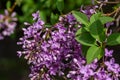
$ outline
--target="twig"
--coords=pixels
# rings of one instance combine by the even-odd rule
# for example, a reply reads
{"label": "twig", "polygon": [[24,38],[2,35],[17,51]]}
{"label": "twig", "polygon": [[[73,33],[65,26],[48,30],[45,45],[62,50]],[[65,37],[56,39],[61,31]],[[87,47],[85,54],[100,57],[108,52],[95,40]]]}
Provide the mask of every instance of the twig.
{"label": "twig", "polygon": [[115,13],[120,11],[120,7],[118,8],[112,12],[111,13],[103,14],[105,16],[110,16],[114,14],[115,14]]}
{"label": "twig", "polygon": [[119,4],[120,2],[120,1],[112,2],[113,1],[108,2],[104,1],[98,1],[96,0],[97,4],[102,4],[100,3],[107,4]]}
{"label": "twig", "polygon": [[12,13],[17,4],[15,1],[14,3],[10,9],[8,10],[11,14]]}

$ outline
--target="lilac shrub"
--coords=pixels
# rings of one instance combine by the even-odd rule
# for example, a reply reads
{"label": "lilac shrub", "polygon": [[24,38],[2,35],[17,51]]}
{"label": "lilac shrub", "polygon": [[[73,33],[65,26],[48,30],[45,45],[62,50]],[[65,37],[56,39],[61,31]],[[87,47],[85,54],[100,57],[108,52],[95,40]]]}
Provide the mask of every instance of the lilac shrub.
{"label": "lilac shrub", "polygon": [[[120,65],[116,63],[115,64],[115,59],[112,57],[113,51],[106,48],[105,51],[104,61],[102,62],[96,59],[91,63],[89,64],[87,64],[86,59],[82,54],[81,44],[76,41],[75,36],[76,31],[80,28],[81,28],[81,23],[78,23],[72,14],[72,13],[62,16],[59,18],[59,22],[53,26],[49,28],[46,27],[44,21],[41,20],[39,14],[39,12],[37,12],[33,14],[33,20],[36,21],[32,24],[26,23],[24,23],[30,27],[26,28],[23,28],[24,34],[24,35],[21,39],[20,37],[20,42],[18,42],[18,45],[22,45],[23,51],[18,51],[18,55],[20,58],[23,54],[25,56],[24,58],[28,60],[28,64],[30,65],[31,72],[29,76],[31,80],[60,80],[58,79],[67,80],[119,80],[120,74]],[[92,9],[87,11],[82,9],[82,12],[86,13],[88,16],[89,18],[94,12],[95,14],[95,9]]]}
{"label": "lilac shrub", "polygon": [[16,16],[15,18],[16,14],[15,12],[11,13],[7,11],[9,10],[5,10],[4,14],[0,14],[0,40],[4,39],[5,36],[9,36],[13,33],[15,28],[17,24],[17,22],[16,24],[17,19]]}

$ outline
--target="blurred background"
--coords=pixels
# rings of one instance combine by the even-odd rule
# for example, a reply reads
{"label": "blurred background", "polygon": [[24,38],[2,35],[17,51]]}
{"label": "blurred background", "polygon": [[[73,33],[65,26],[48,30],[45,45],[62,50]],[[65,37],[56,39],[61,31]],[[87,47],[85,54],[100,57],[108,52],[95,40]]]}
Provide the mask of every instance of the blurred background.
{"label": "blurred background", "polygon": [[[58,20],[58,17],[61,15],[67,14],[69,12],[73,10],[79,10],[81,5],[92,5],[92,4],[91,0],[0,0],[0,14],[4,14],[4,10],[6,9],[10,9],[14,4],[15,6],[15,7],[13,11],[17,13],[17,17],[18,19],[16,28],[14,32],[11,36],[7,37],[6,36],[4,40],[0,40],[0,80],[29,80],[28,76],[30,72],[29,67],[27,64],[27,61],[22,58],[24,57],[20,58],[18,57],[16,52],[19,50],[21,50],[21,47],[16,44],[19,40],[19,38],[23,36],[22,28],[27,26],[24,26],[24,22],[28,22],[31,23],[33,22],[32,17],[32,13],[33,13],[39,10],[40,12],[41,19],[45,21],[47,24],[45,25],[51,25],[55,24]],[[109,47],[110,49],[114,49],[116,54],[115,54],[114,58],[115,56],[116,61],[120,63],[120,57],[119,59],[120,53],[120,46],[117,46],[113,47]],[[113,10],[116,5],[115,4],[113,5],[102,6],[105,8],[103,8],[104,12],[108,12],[113,11]],[[116,0],[111,0],[114,1]],[[111,27],[113,28],[112,25]]]}

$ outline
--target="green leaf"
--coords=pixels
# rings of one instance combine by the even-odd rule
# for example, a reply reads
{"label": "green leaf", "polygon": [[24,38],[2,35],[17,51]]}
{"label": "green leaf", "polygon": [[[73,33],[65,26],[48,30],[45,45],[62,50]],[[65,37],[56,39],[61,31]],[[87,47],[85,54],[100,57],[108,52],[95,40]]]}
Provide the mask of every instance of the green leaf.
{"label": "green leaf", "polygon": [[107,22],[111,22],[115,19],[114,18],[105,16],[101,16],[101,13],[95,13],[97,14],[93,14],[90,18],[90,23],[92,23],[96,21],[96,20],[100,20],[102,24],[109,23]]}
{"label": "green leaf", "polygon": [[84,32],[86,32],[86,30],[82,27],[79,29],[78,29],[75,35],[77,36]]}
{"label": "green leaf", "polygon": [[11,6],[11,2],[9,1],[7,1],[6,8],[7,6],[7,10],[9,10]]}
{"label": "green leaf", "polygon": [[47,18],[46,17],[47,13],[46,15],[46,11],[42,10],[40,12],[40,16],[42,20],[46,22]]}
{"label": "green leaf", "polygon": [[82,5],[84,1],[82,0],[77,0],[74,2],[78,5]]}
{"label": "green leaf", "polygon": [[61,12],[63,11],[64,7],[64,0],[57,0],[56,5],[57,5],[57,9]]}
{"label": "green leaf", "polygon": [[86,1],[83,0],[83,5],[91,5],[92,3],[92,1],[90,0],[84,0]]}
{"label": "green leaf", "polygon": [[88,49],[86,57],[87,61],[87,64],[90,64],[93,60],[97,58],[98,60],[101,59],[104,54],[104,50],[100,47],[94,46],[92,46]]}
{"label": "green leaf", "polygon": [[[87,46],[91,46],[95,44],[95,39],[91,36],[89,32],[86,31],[82,28],[80,28],[77,32],[76,40],[80,43]],[[79,31],[81,32],[78,32]],[[79,34],[78,35],[78,33],[79,33]]]}
{"label": "green leaf", "polygon": [[76,11],[74,11],[72,12],[74,16],[77,20],[79,22],[85,25],[88,25],[89,24],[88,17],[83,13]]}
{"label": "green leaf", "polygon": [[98,40],[102,42],[103,41],[105,40],[105,34],[104,27],[100,21],[98,20],[96,21],[89,26],[90,30],[90,34],[93,35],[91,36]]}
{"label": "green leaf", "polygon": [[9,36],[13,39],[17,38],[16,37],[16,34],[14,33]]}
{"label": "green leaf", "polygon": [[102,24],[103,24],[114,21],[114,18],[110,17],[102,16],[104,17],[100,17],[100,20]]}
{"label": "green leaf", "polygon": [[56,14],[51,13],[50,20],[51,23],[54,24],[56,23],[58,19],[58,15]]}
{"label": "green leaf", "polygon": [[107,45],[112,46],[120,44],[120,33],[114,33],[110,35],[107,39]]}
{"label": "green leaf", "polygon": [[20,6],[23,0],[16,0],[17,5]]}
{"label": "green leaf", "polygon": [[90,23],[92,23],[99,19],[101,15],[101,13],[95,13],[97,14],[93,14],[90,18]]}
{"label": "green leaf", "polygon": [[89,46],[82,45],[81,49],[82,47],[82,55],[85,57],[89,48]]}
{"label": "green leaf", "polygon": [[48,8],[52,7],[51,6],[51,4],[53,1],[51,3],[51,0],[46,0],[44,5]]}

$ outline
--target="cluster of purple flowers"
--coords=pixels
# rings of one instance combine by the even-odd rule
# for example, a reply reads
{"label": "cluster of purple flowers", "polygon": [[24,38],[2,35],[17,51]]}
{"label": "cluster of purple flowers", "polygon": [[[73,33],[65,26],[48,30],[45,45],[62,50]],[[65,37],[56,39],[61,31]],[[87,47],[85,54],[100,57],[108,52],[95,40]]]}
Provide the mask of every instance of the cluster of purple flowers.
{"label": "cluster of purple flowers", "polygon": [[4,39],[5,36],[9,36],[13,33],[16,26],[17,17],[16,19],[15,15],[16,17],[16,13],[15,12],[11,13],[9,13],[6,9],[4,14],[0,14],[0,40]]}
{"label": "cluster of purple flowers", "polygon": [[[62,76],[67,75],[65,74],[69,72],[65,70],[68,69],[69,69],[72,61],[72,59],[76,57],[76,58],[81,56],[81,47],[75,39],[75,33],[76,29],[73,26],[74,23],[76,22],[74,17],[70,14],[66,16],[69,19],[65,19],[61,18],[61,21],[57,24],[49,29],[44,27],[44,22],[39,18],[39,14],[38,12],[34,14],[33,13],[34,19],[38,21],[32,24],[34,25],[32,25],[26,29],[22,29],[24,30],[24,37],[20,38],[21,42],[18,42],[18,44],[22,44],[23,46],[24,51],[18,51],[19,56],[21,56],[21,54],[25,54],[25,58],[28,59],[28,63],[31,64],[32,64],[31,69],[32,72],[31,72],[30,76],[32,80],[36,80],[40,78],[44,80],[49,80],[51,75],[52,76],[58,77],[56,76]],[[66,27],[64,26],[67,25],[69,26]],[[69,21],[71,25],[69,25]],[[64,21],[64,22],[62,21],[63,19]],[[69,18],[70,16],[70,20]],[[40,75],[41,74],[43,75]]]}
{"label": "cluster of purple flowers", "polygon": [[74,57],[72,65],[73,66],[71,71],[68,72],[70,73],[66,76],[72,79],[73,80],[88,80],[92,79],[93,80],[119,80],[120,76],[120,65],[116,63],[115,64],[115,60],[112,56],[113,52],[113,50],[111,50],[105,49],[105,51],[104,62],[98,62],[97,59],[93,60],[95,61],[90,64],[85,65],[87,64],[85,62],[87,61],[83,60],[75,59]]}
{"label": "cluster of purple flowers", "polygon": [[[20,42],[18,42],[18,45],[22,45],[23,51],[18,51],[18,55],[20,58],[23,54],[28,61],[28,64],[32,65],[31,66],[31,72],[29,76],[31,80],[90,80],[88,79],[95,80],[120,80],[118,79],[120,76],[120,65],[116,63],[115,64],[115,60],[112,56],[113,51],[111,50],[105,49],[105,51],[104,62],[100,62],[96,59],[90,64],[86,64],[86,60],[82,54],[81,45],[75,39],[75,31],[81,27],[72,14],[70,13],[64,16],[60,17],[59,22],[50,28],[45,27],[45,23],[40,19],[39,12],[33,14],[33,20],[35,20],[35,22],[31,25],[27,23],[29,26],[28,28],[23,28],[24,34],[24,35],[21,39],[20,37]],[[88,14],[93,14],[94,12],[90,13]],[[84,11],[85,13],[87,12],[85,11]],[[92,10],[88,11],[89,12]]]}

